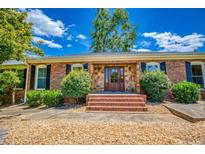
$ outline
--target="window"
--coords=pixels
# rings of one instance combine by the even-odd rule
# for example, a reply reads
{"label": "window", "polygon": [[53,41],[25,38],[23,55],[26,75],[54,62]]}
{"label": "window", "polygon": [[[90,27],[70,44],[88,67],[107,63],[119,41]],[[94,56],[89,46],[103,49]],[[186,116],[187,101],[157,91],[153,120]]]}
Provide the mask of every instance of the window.
{"label": "window", "polygon": [[200,62],[193,62],[191,63],[192,77],[192,81],[197,84],[201,85],[201,87],[204,87],[204,64]]}
{"label": "window", "polygon": [[83,70],[83,64],[73,64],[72,66],[72,70]]}
{"label": "window", "polygon": [[155,62],[150,62],[146,64],[146,70],[149,71],[155,71],[160,70],[160,68],[159,63]]}
{"label": "window", "polygon": [[118,69],[116,68],[112,68],[111,71],[111,77],[110,75],[111,79],[111,83],[118,83],[119,81],[118,73]]}
{"label": "window", "polygon": [[17,73],[20,81],[20,83],[17,87],[17,88],[22,89],[23,89],[24,85],[24,79],[25,81],[24,76],[24,70],[16,70]]}
{"label": "window", "polygon": [[46,88],[46,84],[47,70],[46,66],[42,65],[38,66],[37,67],[36,72],[36,76],[35,89],[45,89]]}

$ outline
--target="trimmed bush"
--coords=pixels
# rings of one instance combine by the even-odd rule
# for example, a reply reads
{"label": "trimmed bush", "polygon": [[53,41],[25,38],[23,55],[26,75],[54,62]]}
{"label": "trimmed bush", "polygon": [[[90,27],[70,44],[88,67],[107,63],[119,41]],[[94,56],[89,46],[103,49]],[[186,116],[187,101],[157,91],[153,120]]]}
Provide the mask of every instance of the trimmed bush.
{"label": "trimmed bush", "polygon": [[150,72],[146,71],[141,75],[140,79],[140,83],[144,91],[148,96],[148,99],[152,102],[158,102],[163,100],[167,90],[168,90],[170,84],[169,81],[168,77],[164,72],[160,71],[152,71]]}
{"label": "trimmed bush", "polygon": [[27,102],[30,107],[36,107],[42,105],[41,94],[43,91],[41,90],[32,90],[34,91],[29,91],[27,94]]}
{"label": "trimmed bush", "polygon": [[200,85],[195,84],[195,83],[184,81],[173,85],[172,89],[172,93],[176,101],[180,103],[184,103],[188,104],[193,103],[200,99]]}
{"label": "trimmed bush", "polygon": [[57,106],[61,104],[63,99],[61,92],[58,90],[36,90],[28,92],[27,97],[27,101],[28,105],[32,107],[36,107],[40,105],[47,105],[49,107]]}
{"label": "trimmed bush", "polygon": [[80,71],[74,70],[76,71],[72,71],[62,80],[61,85],[63,95],[75,100],[77,103],[79,99],[84,97],[90,92],[91,88],[91,78],[89,73],[85,71]]}
{"label": "trimmed bush", "polygon": [[63,97],[61,92],[58,90],[46,90],[41,94],[42,104],[49,106],[47,107],[52,107],[61,105],[63,101]]}

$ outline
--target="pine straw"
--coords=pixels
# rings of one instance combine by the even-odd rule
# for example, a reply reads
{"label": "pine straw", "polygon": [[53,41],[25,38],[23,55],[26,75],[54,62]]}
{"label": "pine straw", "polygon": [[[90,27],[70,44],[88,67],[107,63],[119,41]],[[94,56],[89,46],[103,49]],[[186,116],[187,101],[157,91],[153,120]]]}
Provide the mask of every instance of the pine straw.
{"label": "pine straw", "polygon": [[195,123],[183,122],[179,121],[174,123],[164,122],[152,122],[125,123],[119,122],[115,123],[107,122],[75,121],[67,119],[51,119],[36,121],[22,121],[15,119],[3,124],[2,127],[9,129],[5,144],[205,144],[205,122]]}

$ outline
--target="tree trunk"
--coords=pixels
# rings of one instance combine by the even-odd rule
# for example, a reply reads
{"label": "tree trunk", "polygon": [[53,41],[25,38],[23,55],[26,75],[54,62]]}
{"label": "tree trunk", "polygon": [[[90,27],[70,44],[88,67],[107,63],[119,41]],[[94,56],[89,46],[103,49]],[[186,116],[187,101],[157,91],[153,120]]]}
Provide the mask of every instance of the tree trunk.
{"label": "tree trunk", "polygon": [[15,91],[13,91],[12,94],[12,104],[15,104]]}

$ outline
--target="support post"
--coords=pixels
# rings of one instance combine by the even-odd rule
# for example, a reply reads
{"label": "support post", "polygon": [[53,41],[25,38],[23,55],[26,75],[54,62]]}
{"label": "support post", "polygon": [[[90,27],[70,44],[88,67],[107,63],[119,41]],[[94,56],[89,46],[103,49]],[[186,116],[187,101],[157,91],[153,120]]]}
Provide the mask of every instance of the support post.
{"label": "support post", "polygon": [[26,103],[27,97],[28,84],[29,76],[29,66],[26,62],[27,67],[26,74],[26,81],[25,85],[24,98],[24,103]]}

